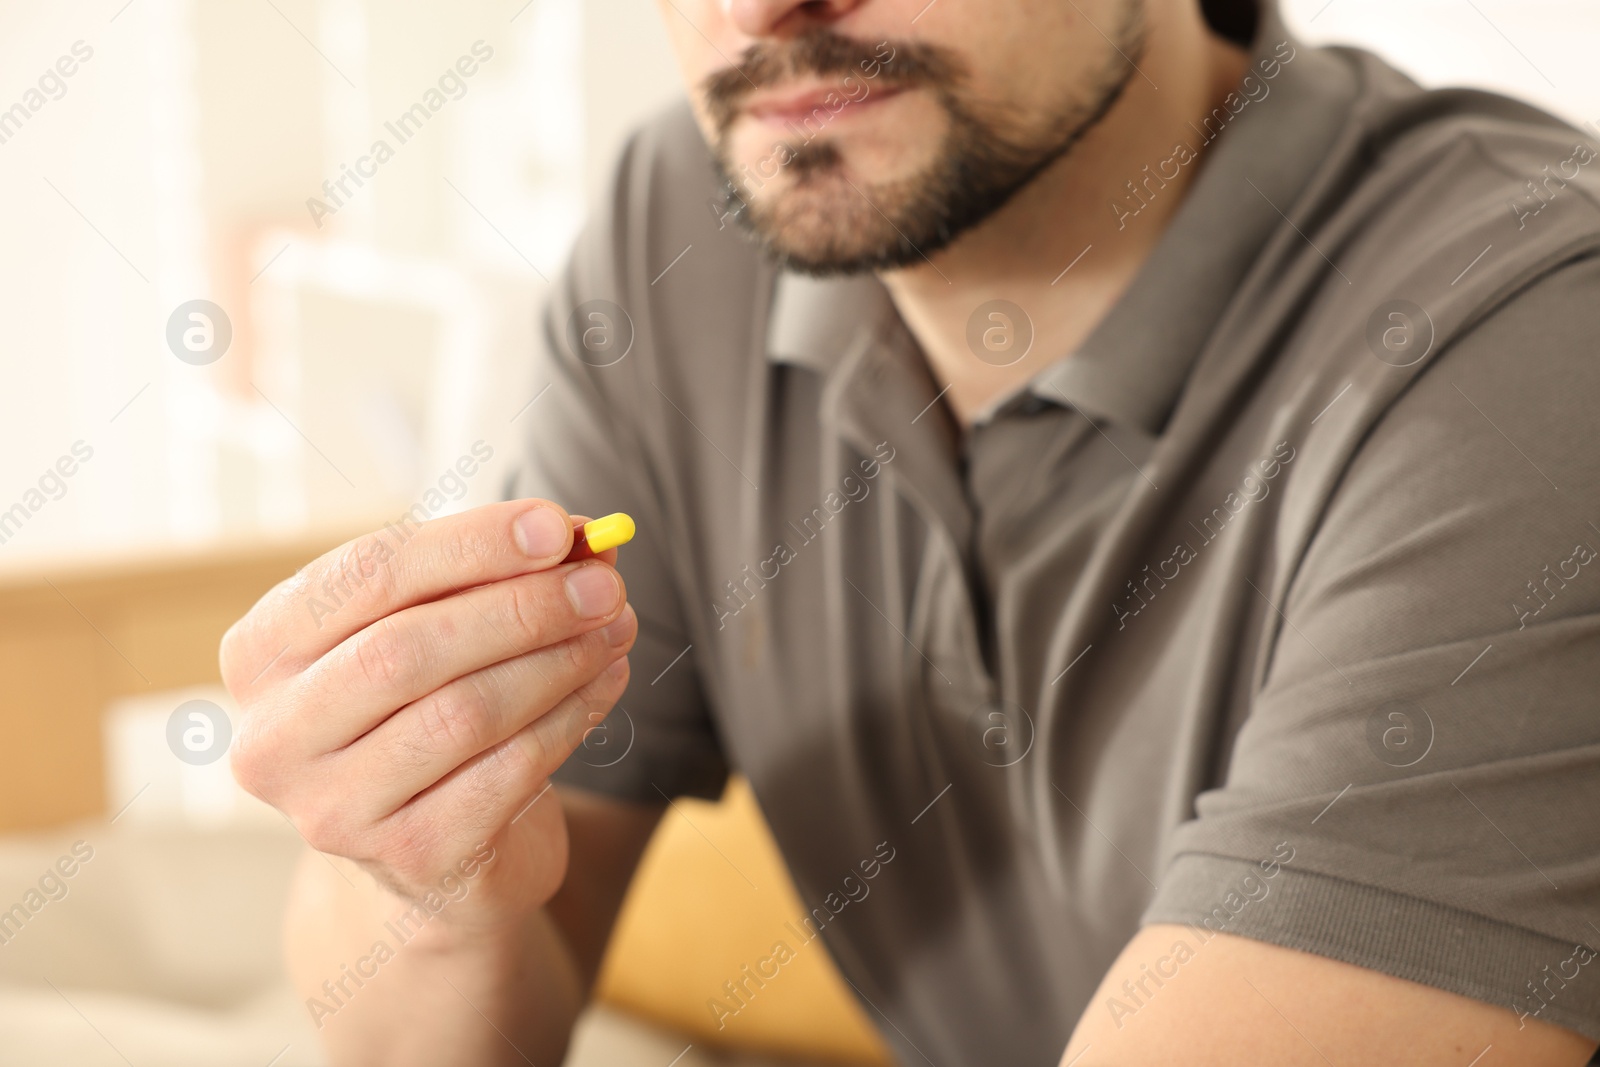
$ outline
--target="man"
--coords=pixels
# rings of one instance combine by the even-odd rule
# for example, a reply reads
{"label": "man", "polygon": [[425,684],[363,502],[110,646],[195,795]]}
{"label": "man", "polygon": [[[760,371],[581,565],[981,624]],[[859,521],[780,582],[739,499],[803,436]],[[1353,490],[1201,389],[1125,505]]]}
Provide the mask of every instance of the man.
{"label": "man", "polygon": [[[717,795],[731,767],[749,778],[827,946],[903,1063],[1578,1065],[1600,1040],[1600,857],[1590,816],[1600,801],[1600,606],[1595,287],[1600,278],[1595,149],[1586,136],[1518,103],[1468,91],[1426,94],[1372,56],[1295,42],[1270,6],[1189,0],[671,0],[663,9],[692,97],[638,134],[548,311],[540,371],[555,383],[529,419],[528,464],[505,503],[421,526],[392,555],[381,533],[321,560],[265,598],[223,643],[224,675],[246,711],[234,764],[246,785],[287,812],[316,848],[361,866],[316,856],[302,868],[288,922],[292,963],[339,1063],[556,1063],[641,850],[669,797]],[[617,558],[568,566],[569,515],[527,497],[636,516],[642,535]],[[452,899],[365,986],[336,983],[380,925],[443,886]],[[353,573],[343,608],[312,623],[306,593]],[[604,732],[581,738],[620,697]]]}

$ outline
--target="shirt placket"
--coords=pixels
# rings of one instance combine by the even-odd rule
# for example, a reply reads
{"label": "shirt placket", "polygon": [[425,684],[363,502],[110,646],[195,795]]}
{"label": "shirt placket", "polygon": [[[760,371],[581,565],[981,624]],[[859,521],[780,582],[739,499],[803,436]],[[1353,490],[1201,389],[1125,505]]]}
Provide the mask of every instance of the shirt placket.
{"label": "shirt placket", "polygon": [[[883,488],[908,505],[920,521],[924,543],[919,572],[903,600],[901,617],[885,616],[902,637],[900,690],[911,704],[906,713],[927,716],[929,729],[912,731],[922,742],[922,760],[933,789],[952,781],[948,754],[968,748],[964,735],[994,699],[996,688],[984,664],[969,564],[974,524],[958,469],[959,433],[946,409],[937,403],[939,392],[915,346],[902,328],[890,325],[849,355],[831,377],[823,394],[823,421],[837,440],[868,456],[881,441],[893,446],[895,459],[884,466]],[[884,574],[899,566],[895,545],[887,547],[877,573]],[[875,614],[889,607],[879,590],[860,590],[874,602],[866,611]],[[841,580],[845,596],[858,596]]]}

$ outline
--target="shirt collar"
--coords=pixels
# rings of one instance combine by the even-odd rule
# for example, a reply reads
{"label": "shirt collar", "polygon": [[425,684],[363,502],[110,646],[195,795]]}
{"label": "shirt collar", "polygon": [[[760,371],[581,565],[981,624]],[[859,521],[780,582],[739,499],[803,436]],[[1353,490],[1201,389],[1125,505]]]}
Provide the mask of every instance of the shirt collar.
{"label": "shirt collar", "polygon": [[773,361],[800,364],[826,375],[864,335],[876,334],[900,322],[889,292],[873,274],[819,278],[792,271],[779,271],[777,276],[768,321],[768,355]]}
{"label": "shirt collar", "polygon": [[[998,399],[979,415],[979,423],[1028,397],[1078,407],[1097,417],[1138,427],[1153,436],[1160,433],[1198,355],[1270,235],[1293,217],[1293,206],[1346,120],[1356,87],[1350,66],[1330,52],[1307,48],[1286,30],[1275,3],[1264,3],[1251,58],[1251,72],[1267,93],[1247,100],[1196,164],[1202,166],[1183,204],[1128,289],[1076,351],[1050,363],[1022,389]],[[888,329],[904,329],[885,286],[872,274],[819,278],[782,270],[776,280],[768,334],[769,358],[800,364],[827,374],[863,337]],[[1198,150],[1204,137],[1196,133],[1189,145]],[[1276,63],[1276,78],[1261,76]]]}
{"label": "shirt collar", "polygon": [[[1346,121],[1357,88],[1350,66],[1331,52],[1308,48],[1288,33],[1274,5],[1267,5],[1251,55],[1251,74],[1267,95],[1245,102],[1207,151],[1183,204],[1128,289],[1075,353],[1046,367],[1027,387],[1034,396],[1058,403],[1064,399],[1110,419],[1134,424],[1153,436],[1161,432],[1196,359],[1270,236],[1293,217],[1295,204]],[[1262,73],[1275,68],[1278,76],[1268,81]],[[1197,134],[1189,146],[1199,149],[1202,138]]]}

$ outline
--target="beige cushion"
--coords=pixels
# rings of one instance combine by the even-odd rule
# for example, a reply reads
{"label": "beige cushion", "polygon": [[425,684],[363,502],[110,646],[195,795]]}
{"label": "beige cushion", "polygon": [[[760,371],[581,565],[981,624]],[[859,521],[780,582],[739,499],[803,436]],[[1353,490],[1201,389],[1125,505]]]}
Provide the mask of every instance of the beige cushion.
{"label": "beige cushion", "polygon": [[[804,944],[785,925],[807,914],[747,783],[735,778],[719,804],[680,799],[665,815],[627,898],[599,979],[601,1000],[678,1030],[699,1044],[856,1064],[889,1065],[891,1058],[819,940]],[[742,979],[742,968],[773,957],[779,941],[793,954],[773,976],[740,1004],[727,996],[723,983]]]}

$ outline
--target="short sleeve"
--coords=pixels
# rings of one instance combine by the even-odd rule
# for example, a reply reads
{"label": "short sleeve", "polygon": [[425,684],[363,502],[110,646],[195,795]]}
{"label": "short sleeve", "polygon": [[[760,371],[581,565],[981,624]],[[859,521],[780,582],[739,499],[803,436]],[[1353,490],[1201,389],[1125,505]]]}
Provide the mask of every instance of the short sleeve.
{"label": "short sleeve", "polygon": [[[539,497],[553,500],[574,513],[596,516],[622,511],[635,517],[639,535],[619,552],[618,567],[639,620],[639,635],[630,656],[631,676],[627,690],[601,726],[597,726],[553,777],[556,782],[609,794],[625,800],[654,803],[679,795],[719,797],[728,773],[684,619],[671,537],[649,475],[647,432],[633,412],[638,372],[626,359],[634,325],[623,310],[612,253],[615,221],[602,216],[585,231],[543,311],[533,379],[538,398],[517,417],[524,447],[519,466],[505,487],[505,498]],[[580,348],[587,329],[594,344],[582,360],[574,354],[571,333],[576,322]]]}
{"label": "short sleeve", "polygon": [[1600,1038],[1600,974],[1590,974],[1600,938],[1600,451],[1594,432],[1600,417],[1600,259],[1570,263],[1518,294],[1434,358],[1373,429],[1347,466],[1288,590],[1270,661],[1234,746],[1223,785],[1198,797],[1195,818],[1178,829],[1167,868],[1143,921],[1200,925],[1331,957],[1487,1002]]}

